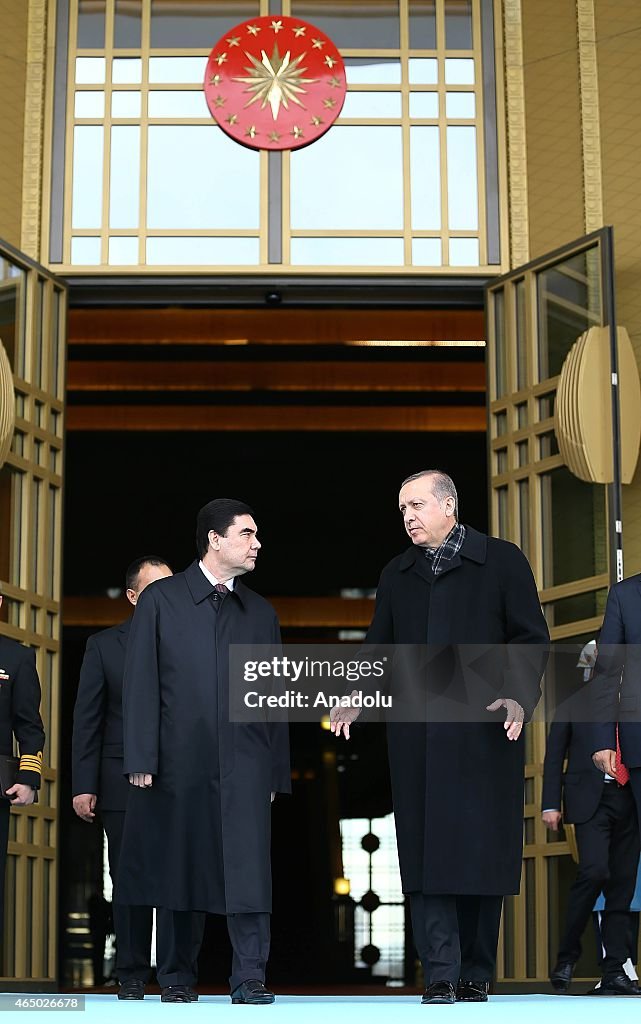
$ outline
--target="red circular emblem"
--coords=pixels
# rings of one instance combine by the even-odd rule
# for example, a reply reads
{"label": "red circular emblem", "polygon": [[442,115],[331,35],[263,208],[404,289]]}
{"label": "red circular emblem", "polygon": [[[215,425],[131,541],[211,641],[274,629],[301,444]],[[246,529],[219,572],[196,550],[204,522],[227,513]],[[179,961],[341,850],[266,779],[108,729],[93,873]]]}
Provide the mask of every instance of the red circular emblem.
{"label": "red circular emblem", "polygon": [[345,68],[337,48],[324,33],[307,22],[284,16],[264,16],[238,25],[219,40],[209,56],[204,86],[207,103],[216,122],[234,140],[256,149],[279,150],[298,148],[313,142],[326,132],[340,114],[346,94]]}

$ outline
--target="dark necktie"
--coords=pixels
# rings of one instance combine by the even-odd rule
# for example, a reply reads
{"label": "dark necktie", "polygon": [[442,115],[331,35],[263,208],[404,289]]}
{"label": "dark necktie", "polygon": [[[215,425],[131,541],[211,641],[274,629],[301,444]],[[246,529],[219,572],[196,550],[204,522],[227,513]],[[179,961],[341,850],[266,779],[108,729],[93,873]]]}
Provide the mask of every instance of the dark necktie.
{"label": "dark necktie", "polygon": [[216,611],[218,611],[224,599],[229,592],[228,588],[225,584],[217,583],[215,585],[211,595],[212,603]]}

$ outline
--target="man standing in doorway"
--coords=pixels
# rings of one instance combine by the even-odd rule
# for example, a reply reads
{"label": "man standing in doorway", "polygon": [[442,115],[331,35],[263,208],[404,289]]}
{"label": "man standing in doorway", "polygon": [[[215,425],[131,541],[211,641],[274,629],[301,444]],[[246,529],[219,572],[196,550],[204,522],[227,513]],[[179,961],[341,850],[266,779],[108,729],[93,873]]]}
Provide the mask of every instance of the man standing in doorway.
{"label": "man standing in doorway", "polygon": [[[117,878],[125,814],[130,787],[123,773],[123,739],[122,694],[125,657],[132,618],[88,638],[75,706],[72,745],[72,790],[74,811],[84,821],[93,822],[98,811],[107,835],[110,873],[114,886]],[[113,912],[117,954],[116,972],[119,982],[118,999],[139,1000],[145,997],[145,983],[150,979],[153,908],[113,902]],[[149,584],[173,574],[165,559],[155,555],[138,557],[127,569],[125,579],[127,600],[135,607],[141,594]],[[171,912],[159,907],[157,911],[157,950],[159,965],[172,945],[173,917]],[[197,977],[197,959],[204,928],[204,914],[193,916],[194,945],[189,993],[191,1000],[198,999],[193,987]],[[161,977],[162,1001],[172,1001],[171,986],[163,986]]]}
{"label": "man standing in doorway", "polygon": [[[502,667],[492,683],[498,698],[477,711],[474,721],[387,722],[388,744],[402,889],[409,897],[414,938],[427,983],[422,1002],[486,1001],[495,965],[503,896],[519,892],[522,854],[524,774],[523,724],[538,702],[546,648],[529,648],[530,656],[523,656],[523,647],[505,650],[504,645],[547,645],[549,637],[529,563],[516,545],[483,534],[458,522],[458,494],[451,478],[440,470],[426,470],[408,477],[401,486],[398,505],[412,546],[383,569],[377,592],[375,613],[365,645],[488,645]],[[334,708],[331,731],[349,738],[349,727],[359,714],[356,708]],[[496,720],[503,708],[505,721]]]}
{"label": "man standing in doorway", "polygon": [[197,518],[197,559],[183,572],[160,582],[143,595],[134,619],[127,651],[124,693],[125,770],[133,787],[127,810],[118,887],[120,900],[172,908],[176,924],[174,949],[165,969],[167,983],[181,990],[188,975],[191,941],[190,911],[202,911],[226,915],[233,952],[230,986],[233,1003],[267,1004],[275,1000],[264,984],[270,940],[271,884],[270,852],[271,803],[274,793],[291,791],[287,726],[281,723],[234,724],[230,722],[228,686],[229,644],[278,644],[281,638],[275,609],[237,579],[254,569],[260,546],[253,512],[244,502],[219,498],[202,507]]}

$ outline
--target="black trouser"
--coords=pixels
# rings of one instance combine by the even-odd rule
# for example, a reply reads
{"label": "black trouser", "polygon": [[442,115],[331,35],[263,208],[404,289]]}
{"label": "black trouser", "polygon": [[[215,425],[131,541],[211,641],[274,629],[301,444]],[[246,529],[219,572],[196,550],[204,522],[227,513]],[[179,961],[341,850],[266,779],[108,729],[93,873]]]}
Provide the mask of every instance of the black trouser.
{"label": "black trouser", "polygon": [[455,986],[460,979],[479,982],[491,982],[494,973],[503,900],[503,896],[443,895],[428,895],[420,893],[410,893],[410,905],[414,942],[423,967],[426,985],[441,981],[449,981]]}
{"label": "black trouser", "polygon": [[[0,799],[0,957],[2,953],[2,940],[4,933],[4,895],[7,852],[9,828],[10,808],[10,801],[5,799]],[[0,971],[2,969],[2,963],[0,958]]]}
{"label": "black trouser", "polygon": [[[147,982],[151,974],[150,960],[153,916],[153,908],[145,906],[133,906],[113,902],[113,915],[116,938],[116,972],[120,983],[133,977]],[[158,907],[156,913],[158,979],[160,986],[177,985],[194,985],[197,980],[197,962],[204,931],[205,915],[200,913],[186,914],[190,921],[190,943],[188,949],[188,960],[184,965],[180,981],[161,980],[161,963],[166,963],[166,959],[176,942],[175,933],[177,928],[182,932],[184,925],[183,921],[177,922],[176,912]],[[117,875],[125,811],[103,811],[101,816],[107,836],[110,874],[114,885]]]}
{"label": "black trouser", "polygon": [[[232,971],[229,981],[231,992],[243,982],[252,979],[264,981],[270,943],[270,915],[266,913],[244,913],[226,916],[228,931],[233,950]],[[157,975],[160,986],[190,984],[194,937],[194,918],[201,916],[190,912],[173,911],[173,928],[162,937],[158,932],[157,945]]]}
{"label": "black trouser", "polygon": [[601,921],[601,933],[604,950],[603,977],[620,972],[629,954],[629,909],[635,887],[640,848],[639,832],[633,794],[630,786],[621,787],[615,782],[604,782],[602,796],[596,811],[589,821],[575,825],[579,861],[577,875],[570,891],[565,931],[558,951],[558,961],[576,963],[581,953],[581,937],[588,922],[598,895],[602,890],[606,899]]}

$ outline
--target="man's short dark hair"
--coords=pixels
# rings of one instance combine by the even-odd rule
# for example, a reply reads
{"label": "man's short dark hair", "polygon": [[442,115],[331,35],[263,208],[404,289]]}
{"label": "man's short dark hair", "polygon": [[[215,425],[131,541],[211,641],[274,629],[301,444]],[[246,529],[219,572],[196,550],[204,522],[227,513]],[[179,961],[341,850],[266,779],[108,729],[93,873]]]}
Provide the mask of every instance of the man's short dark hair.
{"label": "man's short dark hair", "polygon": [[454,514],[457,521],[459,516],[458,497],[456,487],[451,477],[443,471],[438,469],[429,469],[414,473],[405,479],[401,484],[401,488],[407,484],[424,476],[433,477],[432,492],[439,503],[443,502],[448,497],[453,497],[455,503]]}
{"label": "man's short dark hair", "polygon": [[149,565],[156,567],[166,567],[173,571],[168,561],[160,556],[154,555],[146,555],[136,559],[127,567],[125,577],[126,589],[135,590],[137,585],[140,572],[144,566]]}
{"label": "man's short dark hair", "polygon": [[219,498],[211,501],[200,509],[197,518],[196,541],[197,551],[200,559],[206,554],[209,546],[208,534],[212,530],[221,536],[226,536],[227,531],[237,517],[247,515],[254,517],[254,513],[250,506],[240,500],[225,498]]}

